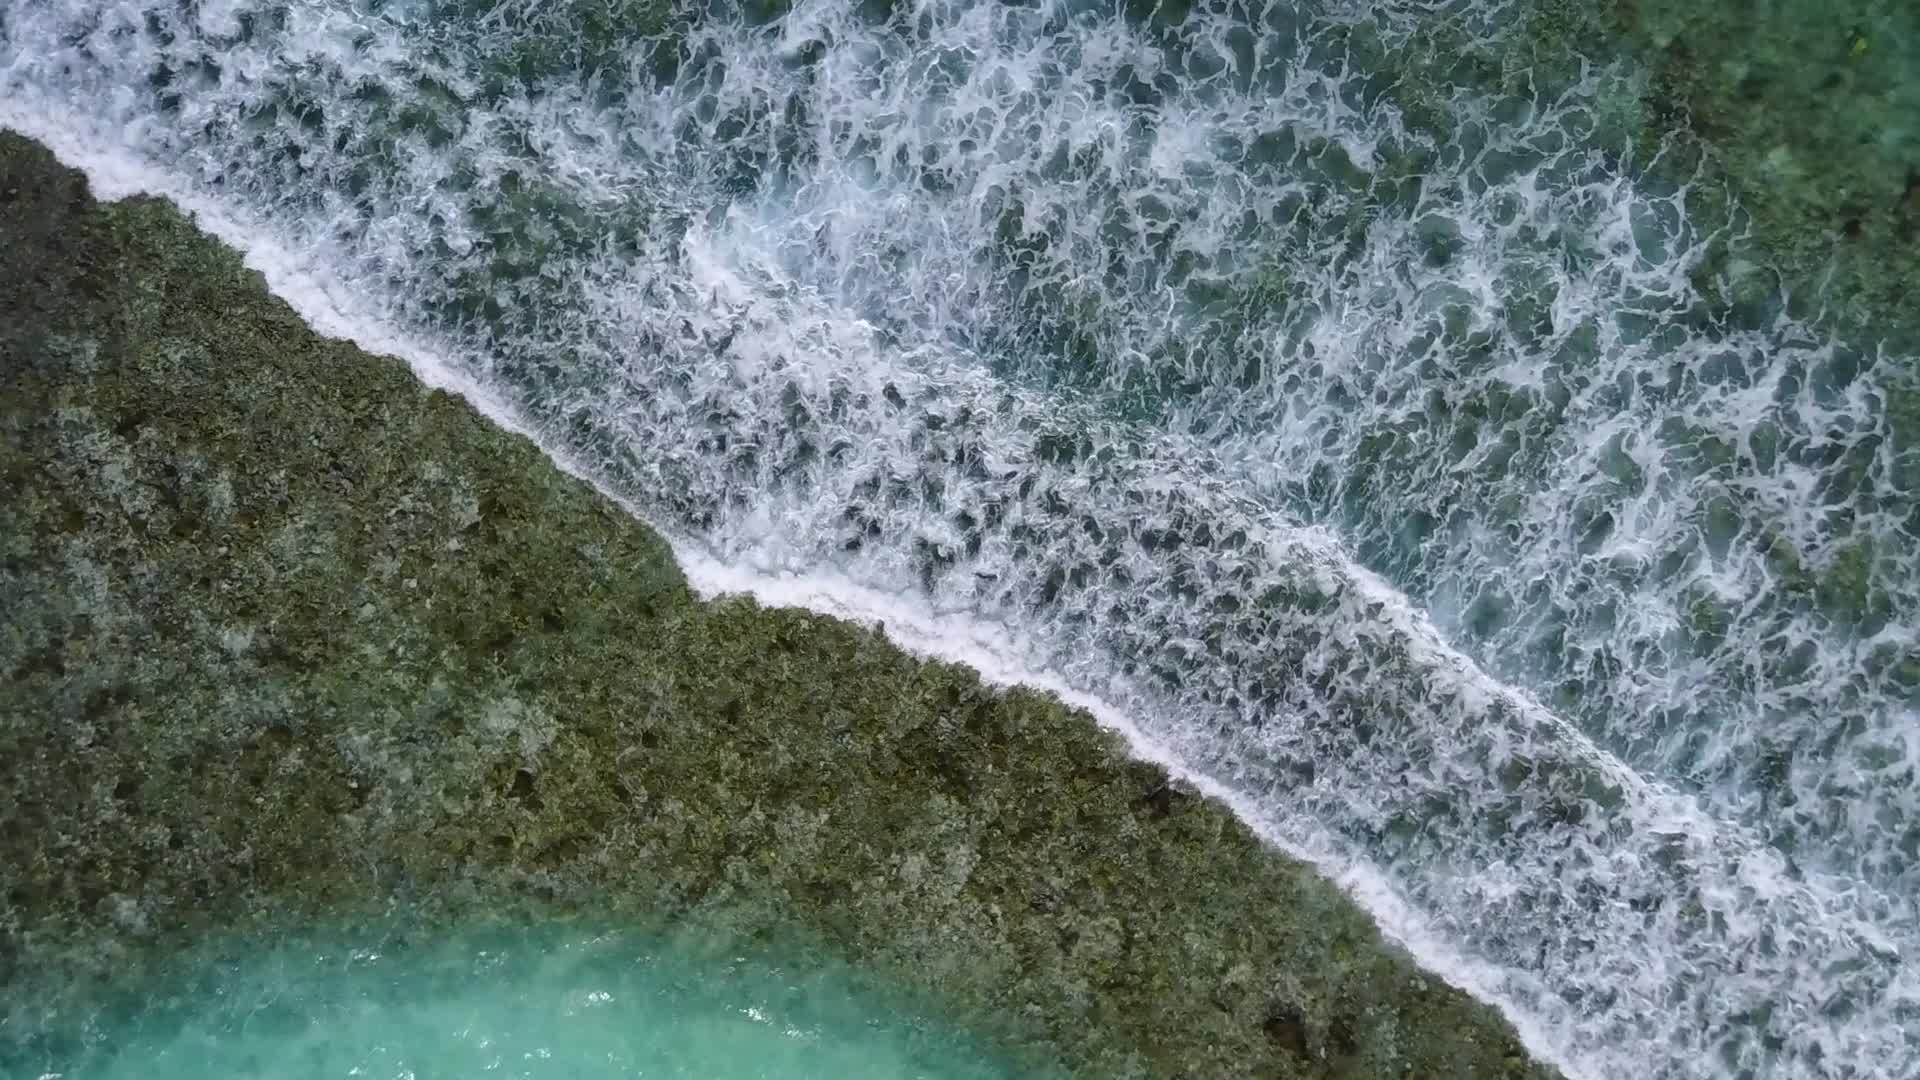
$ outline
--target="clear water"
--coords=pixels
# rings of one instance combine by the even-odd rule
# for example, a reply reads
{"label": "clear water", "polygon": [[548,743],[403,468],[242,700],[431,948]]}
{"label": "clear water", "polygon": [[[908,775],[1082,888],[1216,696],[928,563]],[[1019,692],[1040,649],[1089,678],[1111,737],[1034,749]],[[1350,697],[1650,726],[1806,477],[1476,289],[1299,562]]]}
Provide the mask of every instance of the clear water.
{"label": "clear water", "polygon": [[1065,688],[1224,796],[1268,838],[1327,867],[1432,967],[1507,1011],[1539,1053],[1587,1077],[1904,1076],[1920,1074],[1920,573],[1920,446],[1892,420],[1918,366],[1797,323],[1758,267],[1733,265],[1734,309],[1714,308],[1690,281],[1717,222],[1688,216],[1686,194],[1637,181],[1628,153],[1638,73],[1596,64],[1572,87],[1510,96],[1471,87],[1432,92],[1446,129],[1421,128],[1406,110],[1433,58],[1392,47],[1434,19],[1489,40],[1511,22],[1493,1],[1200,3],[1151,17],[1106,3],[804,0],[782,17],[717,1],[649,23],[604,0],[48,1],[0,15],[0,121],[46,139],[108,189],[172,193],[245,250],[307,317],[467,389],[670,534],[698,578],[875,616],[922,647]]}
{"label": "clear water", "polygon": [[738,956],[701,944],[602,932],[548,929],[383,938],[365,933],[307,932],[262,942],[228,940],[205,944],[173,960],[164,975],[120,1004],[87,1013],[81,1033],[48,1024],[67,1038],[41,1063],[14,1063],[37,1076],[97,1080],[236,1080],[308,1077],[396,1080],[483,1076],[530,1080],[695,1077],[725,1080],[873,1078],[879,1080],[990,1080],[1020,1075],[948,1026],[900,1009],[844,970],[763,955]]}

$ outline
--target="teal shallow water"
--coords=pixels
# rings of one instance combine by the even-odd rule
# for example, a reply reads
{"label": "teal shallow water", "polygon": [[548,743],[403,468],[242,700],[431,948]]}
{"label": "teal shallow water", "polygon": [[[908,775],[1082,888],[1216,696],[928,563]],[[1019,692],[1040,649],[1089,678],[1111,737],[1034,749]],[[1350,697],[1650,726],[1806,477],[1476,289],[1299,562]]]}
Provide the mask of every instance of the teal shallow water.
{"label": "teal shallow water", "polygon": [[118,1002],[46,1022],[63,1047],[14,1075],[137,1080],[357,1077],[372,1080],[491,1077],[537,1080],[647,1077],[983,1080],[1021,1075],[951,1026],[911,1009],[855,972],[808,957],[739,952],[711,943],[569,928],[495,929],[419,937],[339,930],[206,943],[175,958],[146,986],[117,986]]}

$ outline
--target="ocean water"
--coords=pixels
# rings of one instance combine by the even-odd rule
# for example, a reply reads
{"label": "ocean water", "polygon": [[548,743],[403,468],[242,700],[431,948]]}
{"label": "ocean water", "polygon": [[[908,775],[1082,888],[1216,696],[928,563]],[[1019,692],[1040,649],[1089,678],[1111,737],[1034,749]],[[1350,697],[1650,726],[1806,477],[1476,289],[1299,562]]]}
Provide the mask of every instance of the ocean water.
{"label": "ocean water", "polygon": [[47,1020],[44,1061],[0,1063],[29,1070],[19,1075],[96,1080],[275,1080],[288,1077],[368,1078],[495,1077],[529,1080],[699,1077],[703,1080],[988,1080],[1023,1075],[949,1026],[899,1007],[884,991],[818,959],[725,951],[718,942],[558,927],[468,928],[427,935],[311,927],[260,939],[224,938],[202,942],[170,959],[162,972],[111,1001]]}
{"label": "ocean water", "polygon": [[670,535],[696,581],[875,619],[911,646],[1063,690],[1231,805],[1269,840],[1324,867],[1434,970],[1505,1010],[1539,1054],[1585,1077],[1920,1076],[1920,503],[1920,364],[1798,321],[1765,267],[1735,259],[1702,294],[1706,242],[1738,224],[1691,214],[1688,188],[1647,180],[1633,154],[1643,73],[1601,57],[1565,85],[1468,79],[1423,34],[1498,45],[1516,5],[1488,0],[1116,3],[838,0],[655,7],[630,0],[49,0],[0,10],[0,122],[44,139],[109,193],[169,193],[244,251],[316,326],[401,355],[431,380],[461,388]]}

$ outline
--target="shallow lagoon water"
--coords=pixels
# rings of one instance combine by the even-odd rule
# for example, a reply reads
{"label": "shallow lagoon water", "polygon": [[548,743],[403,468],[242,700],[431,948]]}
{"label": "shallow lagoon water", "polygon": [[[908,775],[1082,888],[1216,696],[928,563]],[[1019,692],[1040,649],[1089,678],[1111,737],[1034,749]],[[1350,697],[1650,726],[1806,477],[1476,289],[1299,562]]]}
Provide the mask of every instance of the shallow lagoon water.
{"label": "shallow lagoon water", "polygon": [[308,1077],[429,1080],[441,1077],[500,1077],[530,1080],[662,1077],[983,1080],[1024,1075],[939,1019],[912,1010],[873,981],[799,951],[784,955],[708,941],[572,927],[493,928],[396,935],[340,928],[208,941],[169,959],[140,985],[116,985],[113,1004],[53,1018],[47,1028],[72,1049],[18,1065],[31,1075],[118,1080],[242,1080]]}

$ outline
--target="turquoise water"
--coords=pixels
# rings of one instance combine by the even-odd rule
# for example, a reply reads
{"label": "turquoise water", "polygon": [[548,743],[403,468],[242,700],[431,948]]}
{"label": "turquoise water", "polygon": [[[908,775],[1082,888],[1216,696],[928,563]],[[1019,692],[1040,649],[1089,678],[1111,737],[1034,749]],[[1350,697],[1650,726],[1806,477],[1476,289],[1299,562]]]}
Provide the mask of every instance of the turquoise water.
{"label": "turquoise water", "polygon": [[807,0],[790,5],[502,0],[53,0],[8,8],[0,22],[0,120],[44,139],[110,190],[174,194],[248,254],[314,323],[476,387],[542,442],[669,533],[695,576],[871,616],[930,651],[1066,686],[1151,738],[1275,841],[1338,874],[1424,962],[1507,1011],[1538,1051],[1578,1075],[1676,1077],[1920,1074],[1920,515],[1920,362],[1810,326],[1751,259],[1710,265],[1708,238],[1739,227],[1640,169],[1643,71],[1605,56],[1561,82],[1475,77],[1461,42],[1497,49],[1515,22],[1513,0],[1206,0],[1188,5]]}
{"label": "turquoise water", "polygon": [[[366,932],[309,932],[206,943],[175,958],[149,986],[117,986],[120,1002],[87,1015],[83,1050],[15,1064],[19,1075],[94,1080],[188,1080],[513,1078],[517,1080],[620,1080],[624,1078],[982,1080],[1020,1075],[948,1026],[904,1009],[881,988],[817,960],[730,952],[708,943],[548,927],[386,937]],[[74,1038],[56,1017],[53,1032]]]}

